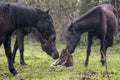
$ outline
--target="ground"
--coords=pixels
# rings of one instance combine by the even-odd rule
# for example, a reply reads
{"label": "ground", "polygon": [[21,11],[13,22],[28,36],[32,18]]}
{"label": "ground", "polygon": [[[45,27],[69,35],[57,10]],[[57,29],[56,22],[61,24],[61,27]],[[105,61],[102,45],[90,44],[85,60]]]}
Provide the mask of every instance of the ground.
{"label": "ground", "polygon": [[[44,52],[42,51],[39,43],[35,41],[25,41],[25,60],[28,65],[27,66],[23,66],[19,64],[19,50],[17,53],[15,67],[17,70],[19,74],[15,76],[12,75],[9,71],[7,67],[7,59],[6,59],[4,51],[3,46],[1,46],[0,51],[0,80],[110,80],[120,80],[120,44],[117,44],[112,47],[108,49],[107,54],[107,68],[108,72],[106,72],[106,67],[103,67],[100,62],[100,56],[99,49],[99,45],[94,45],[92,48],[91,54],[89,62],[88,67],[84,67],[84,63],[86,55],[86,46],[81,46],[76,48],[75,52],[73,53],[74,65],[74,69],[72,70],[65,69],[61,68],[57,68],[52,70],[50,70],[50,66],[54,61],[53,59]],[[65,44],[60,44],[60,42],[57,46],[59,52],[59,54],[61,50],[65,48]],[[12,43],[13,45],[13,42]]]}

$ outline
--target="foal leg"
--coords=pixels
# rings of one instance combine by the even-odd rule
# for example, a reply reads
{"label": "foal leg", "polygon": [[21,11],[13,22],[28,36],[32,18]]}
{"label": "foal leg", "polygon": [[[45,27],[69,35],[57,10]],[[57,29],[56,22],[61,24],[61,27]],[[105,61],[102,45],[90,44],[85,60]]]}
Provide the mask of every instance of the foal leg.
{"label": "foal leg", "polygon": [[91,50],[91,48],[93,36],[91,33],[88,33],[88,41],[87,50],[86,54],[87,52],[86,56],[87,54],[85,62],[85,66],[87,67],[88,63]]}
{"label": "foal leg", "polygon": [[11,48],[11,41],[10,37],[8,38],[6,38],[3,44],[4,44],[5,53],[8,61],[8,65],[9,69],[10,72],[15,75],[16,73],[17,75],[17,72],[14,67],[12,59]]}
{"label": "foal leg", "polygon": [[18,47],[18,42],[17,37],[14,45],[14,48],[12,56],[13,63],[15,63],[15,58]]}
{"label": "foal leg", "polygon": [[23,65],[28,65],[25,63],[24,56],[24,36],[26,35],[22,34],[18,36],[18,45],[20,53],[20,64]]}

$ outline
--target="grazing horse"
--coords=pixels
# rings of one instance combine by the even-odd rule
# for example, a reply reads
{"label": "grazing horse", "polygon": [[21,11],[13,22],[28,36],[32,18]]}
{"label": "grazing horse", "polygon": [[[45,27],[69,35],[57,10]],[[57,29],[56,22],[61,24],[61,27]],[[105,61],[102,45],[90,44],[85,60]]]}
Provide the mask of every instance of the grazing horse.
{"label": "grazing horse", "polygon": [[93,37],[97,37],[100,41],[100,45],[101,45],[100,49],[101,57],[101,61],[102,65],[105,65],[106,61],[106,54],[107,48],[112,46],[113,44],[114,39],[114,35],[117,29],[118,24],[117,23],[117,11],[112,5],[108,4],[102,4],[104,5],[96,6],[91,9],[86,13],[84,14],[77,20],[69,26],[66,34],[66,44],[67,42],[66,49],[71,53],[73,53],[77,45],[80,40],[80,36],[83,34],[81,33],[88,32],[88,37],[87,54],[85,64],[86,67],[88,64],[90,54],[91,50],[92,42]]}
{"label": "grazing horse", "polygon": [[11,39],[10,39],[13,32],[18,29],[21,28],[32,27],[36,28],[33,30],[36,35],[39,39],[41,43],[41,46],[43,50],[44,51],[55,59],[57,59],[59,56],[58,52],[55,46],[56,33],[54,28],[51,16],[49,15],[49,11],[42,11],[41,9],[37,8],[28,7],[24,6],[18,6],[14,4],[5,2],[0,2],[0,46],[3,43],[8,62],[8,67],[10,72],[15,75],[16,73],[17,75],[17,72],[14,67],[12,59],[11,48]]}

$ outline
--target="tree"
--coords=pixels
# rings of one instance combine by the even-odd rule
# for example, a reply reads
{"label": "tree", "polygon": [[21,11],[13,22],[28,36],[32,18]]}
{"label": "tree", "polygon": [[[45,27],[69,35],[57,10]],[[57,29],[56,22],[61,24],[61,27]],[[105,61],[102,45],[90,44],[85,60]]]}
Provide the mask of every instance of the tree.
{"label": "tree", "polygon": [[[50,9],[50,15],[52,16],[54,24],[57,34],[57,41],[64,42],[65,42],[65,35],[66,29],[71,23],[72,22],[76,20],[76,18],[80,17],[83,14],[87,11],[94,6],[104,3],[110,3],[116,7],[118,11],[119,17],[119,26],[120,24],[120,0],[2,0],[0,1],[13,2],[24,2],[28,4],[33,7],[37,7],[43,9],[41,10],[45,10]],[[84,43],[82,44],[86,43],[86,33],[83,37],[82,43],[83,41]],[[118,31],[119,32],[120,32],[120,26]],[[119,36],[120,33],[118,33]]]}

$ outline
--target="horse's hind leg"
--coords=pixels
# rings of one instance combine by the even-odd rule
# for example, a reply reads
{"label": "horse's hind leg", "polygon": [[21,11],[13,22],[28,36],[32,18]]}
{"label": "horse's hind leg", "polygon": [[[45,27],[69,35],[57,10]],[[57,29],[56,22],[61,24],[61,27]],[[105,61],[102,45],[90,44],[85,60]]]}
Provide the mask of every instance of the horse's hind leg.
{"label": "horse's hind leg", "polygon": [[87,50],[86,54],[87,52],[86,56],[85,65],[87,68],[88,63],[91,50],[91,48],[93,36],[91,33],[88,33],[88,41]]}
{"label": "horse's hind leg", "polygon": [[102,35],[100,39],[101,45],[100,51],[101,55],[101,62],[103,66],[106,64],[106,50],[105,37],[103,36]]}
{"label": "horse's hind leg", "polygon": [[13,63],[15,63],[15,60],[16,52],[18,48],[18,42],[17,37],[14,45],[14,47],[12,57]]}
{"label": "horse's hind leg", "polygon": [[6,38],[4,42],[3,41],[5,52],[7,57],[9,70],[11,73],[15,75],[16,73],[17,75],[17,72],[14,67],[12,59],[11,48],[11,41],[10,37],[8,38]]}
{"label": "horse's hind leg", "polygon": [[24,34],[20,34],[18,37],[18,45],[20,53],[20,64],[23,65],[28,65],[25,63],[24,56],[24,37],[25,35]]}

